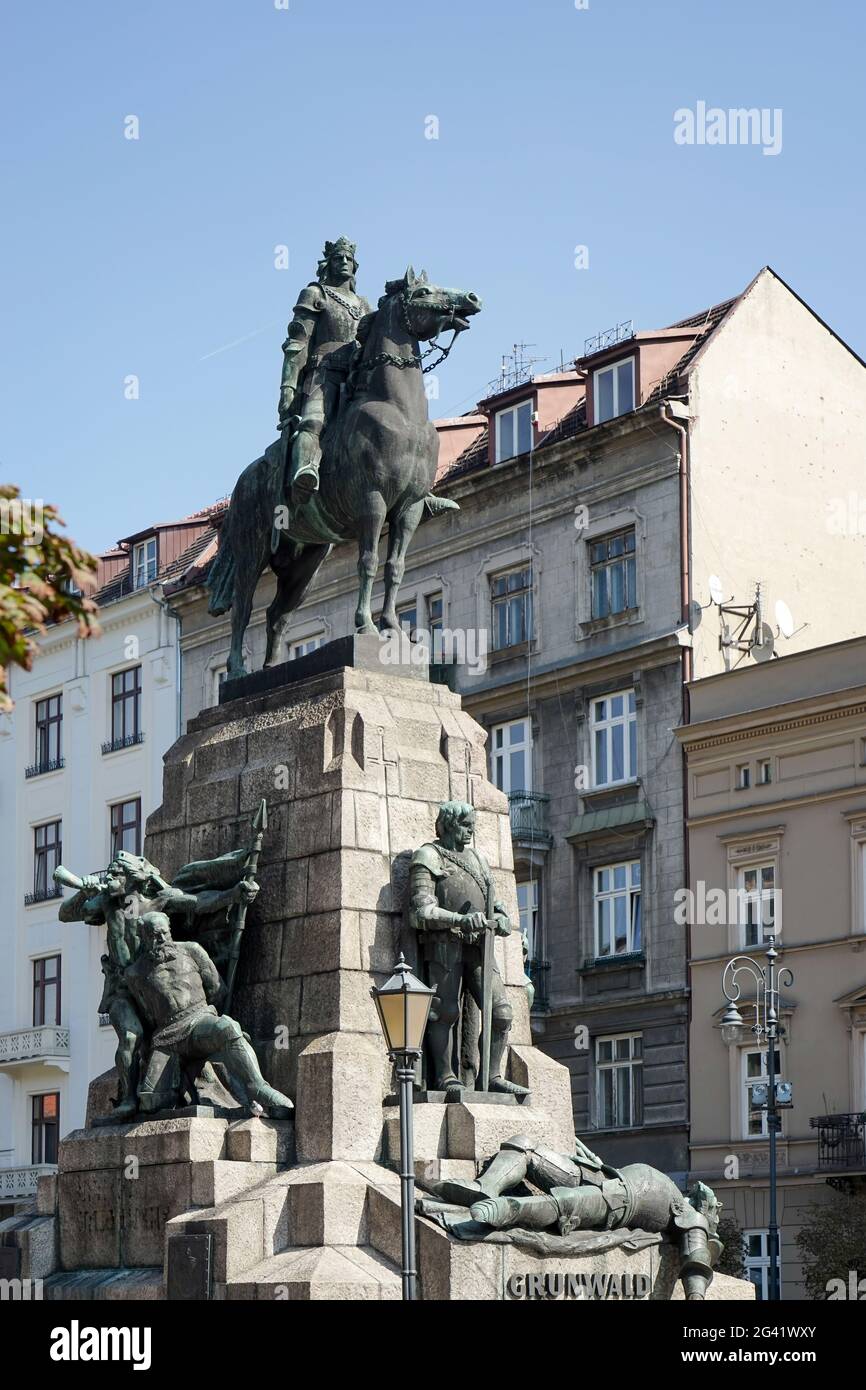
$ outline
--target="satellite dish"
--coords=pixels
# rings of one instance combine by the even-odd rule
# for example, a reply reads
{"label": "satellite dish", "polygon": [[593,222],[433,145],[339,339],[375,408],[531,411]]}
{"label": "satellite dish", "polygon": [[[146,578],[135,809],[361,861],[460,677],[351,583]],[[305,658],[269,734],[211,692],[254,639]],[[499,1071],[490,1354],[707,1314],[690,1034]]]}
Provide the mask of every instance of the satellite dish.
{"label": "satellite dish", "polygon": [[795,630],[795,625],[793,617],[787,604],[782,600],[777,600],[775,607],[775,613],[776,619],[780,633],[786,638],[790,638]]}
{"label": "satellite dish", "polygon": [[769,624],[763,622],[761,626],[762,638],[761,643],[753,645],[750,652],[751,657],[755,662],[762,663],[771,660],[775,654],[774,649],[774,634]]}
{"label": "satellite dish", "polygon": [[720,578],[714,574],[710,574],[708,583],[710,595],[713,602],[718,605],[722,604],[724,600],[724,590]]}

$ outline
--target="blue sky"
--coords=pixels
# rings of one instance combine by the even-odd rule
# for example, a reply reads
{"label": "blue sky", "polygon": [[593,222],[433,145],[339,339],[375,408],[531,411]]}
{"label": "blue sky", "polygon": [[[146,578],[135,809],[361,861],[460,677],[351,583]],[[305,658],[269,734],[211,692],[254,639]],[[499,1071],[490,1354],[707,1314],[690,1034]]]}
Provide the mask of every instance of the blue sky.
{"label": "blue sky", "polygon": [[[4,333],[0,377],[0,476],[60,507],[76,540],[98,550],[142,526],[189,512],[228,492],[239,472],[273,437],[284,331],[296,293],[313,274],[322,241],[345,232],[359,243],[359,288],[373,301],[410,260],[438,282],[477,291],[486,306],[441,372],[435,415],[457,414],[474,405],[515,341],[532,343],[545,371],[581,349],[586,337],[627,317],[643,328],[667,323],[739,291],[768,262],[862,355],[866,355],[862,77],[866,8],[844,0],[589,0],[585,10],[570,0],[288,0],[288,10],[269,0],[5,0],[0,21],[0,90]],[[783,140],[776,157],[754,146],[681,146],[674,142],[674,111],[698,104],[781,109]],[[274,268],[274,247],[289,246],[289,270]],[[140,399],[124,399],[124,379],[139,377]],[[140,119],[140,139],[123,138],[128,115]],[[589,247],[589,269],[573,267],[577,245]],[[429,115],[439,118],[439,139],[424,138]]]}

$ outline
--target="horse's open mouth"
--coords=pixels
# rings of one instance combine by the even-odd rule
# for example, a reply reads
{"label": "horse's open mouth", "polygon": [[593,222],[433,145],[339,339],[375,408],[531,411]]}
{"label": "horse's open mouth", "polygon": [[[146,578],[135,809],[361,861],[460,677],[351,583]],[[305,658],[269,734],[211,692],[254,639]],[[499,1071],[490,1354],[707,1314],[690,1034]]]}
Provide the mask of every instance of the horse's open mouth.
{"label": "horse's open mouth", "polygon": [[454,315],[450,321],[449,326],[458,331],[463,331],[468,329],[470,325],[468,319],[460,316]]}

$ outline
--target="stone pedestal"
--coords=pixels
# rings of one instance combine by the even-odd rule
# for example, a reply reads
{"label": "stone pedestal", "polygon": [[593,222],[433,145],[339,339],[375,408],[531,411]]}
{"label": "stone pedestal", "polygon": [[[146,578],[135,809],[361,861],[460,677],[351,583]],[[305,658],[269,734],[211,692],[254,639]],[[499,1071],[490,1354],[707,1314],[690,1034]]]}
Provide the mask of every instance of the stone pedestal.
{"label": "stone pedestal", "polygon": [[[446,687],[429,684],[425,667],[386,664],[390,648],[376,637],[357,637],[330,644],[303,661],[229,684],[231,699],[200,714],[166,756],[163,806],[148,820],[146,854],[170,878],[185,861],[223,853],[247,843],[251,816],[266,797],[269,823],[259,867],[260,896],[248,915],[232,1010],[254,1041],[266,1077],[296,1100],[298,1153],[301,1160],[376,1159],[381,1153],[380,1108],[390,1089],[390,1072],[369,987],[390,975],[401,946],[414,967],[416,945],[404,933],[405,890],[411,852],[433,836],[438,805],[446,799],[469,800],[477,809],[477,846],[491,864],[500,896],[517,922],[507,798],[487,782],[484,732]],[[530,1034],[519,937],[516,932],[496,949],[515,1017],[511,1042],[529,1048]],[[296,665],[304,678],[275,684],[293,676]],[[328,670],[330,661],[349,663]]]}

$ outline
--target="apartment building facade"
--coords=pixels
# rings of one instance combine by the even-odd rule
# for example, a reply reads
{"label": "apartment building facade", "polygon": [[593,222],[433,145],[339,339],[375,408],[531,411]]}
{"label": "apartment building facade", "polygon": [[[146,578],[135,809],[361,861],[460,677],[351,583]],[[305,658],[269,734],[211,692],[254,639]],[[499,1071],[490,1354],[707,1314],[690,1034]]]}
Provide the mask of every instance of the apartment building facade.
{"label": "apartment building facade", "polygon": [[[727,644],[734,618],[712,602],[709,575],[720,576],[728,600],[749,606],[760,578],[765,606],[784,596],[827,642],[856,635],[859,620],[849,604],[837,603],[827,618],[821,590],[861,589],[866,575],[862,546],[840,542],[823,523],[824,508],[856,487],[866,430],[866,376],[863,365],[771,270],[763,270],[741,295],[662,330],[602,336],[568,371],[528,378],[484,401],[469,415],[441,421],[438,485],[462,510],[423,522],[410,551],[400,599],[401,621],[418,636],[440,632],[448,679],[489,733],[490,775],[510,797],[518,895],[536,991],[533,1024],[537,1041],[571,1070],[576,1127],[614,1163],[644,1159],[685,1180],[689,1168],[687,1050],[689,1005],[686,931],[673,917],[674,894],[686,881],[682,756],[674,730],[683,723],[687,682],[754,658]],[[229,621],[209,618],[203,583],[219,530],[217,516],[213,543],[167,596],[182,622],[184,720],[216,701],[229,643]],[[355,551],[337,546],[287,629],[285,657],[352,631],[357,577]],[[262,665],[265,612],[274,588],[267,575],[260,584],[247,637],[247,666]],[[767,623],[763,654],[786,642],[791,652],[806,643],[800,631],[785,640]]]}
{"label": "apartment building facade", "polygon": [[89,1080],[113,1065],[115,1037],[106,1017],[99,1016],[105,929],[57,921],[62,891],[52,877],[60,862],[80,875],[104,869],[116,848],[142,853],[145,818],[162,800],[162,757],[179,732],[178,624],[161,599],[164,578],[179,573],[208,527],[201,517],[157,527],[123,541],[101,556],[93,593],[100,610],[101,636],[82,640],[71,622],[52,627],[38,639],[39,651],[31,670],[10,673],[14,712],[0,721],[0,785],[3,789],[0,831],[0,874],[6,894],[0,936],[0,1209],[6,1212],[35,1195],[37,1177],[55,1166],[59,1137],[84,1123]]}
{"label": "apartment building facade", "polygon": [[756,985],[747,974],[739,978],[744,991],[738,1007],[747,1027],[740,1030],[725,1027],[721,976],[730,957],[745,953],[766,969],[766,948],[771,942],[794,979],[780,991],[781,1036],[776,1048],[776,1073],[793,1087],[793,1106],[783,1109],[777,1144],[782,1299],[805,1297],[797,1235],[812,1208],[831,1200],[834,1186],[866,1192],[866,637],[797,654],[695,683],[690,687],[691,722],[677,731],[687,759],[692,1012],[691,1025],[691,1175],[712,1185],[744,1234],[747,1268],[762,1298],[768,1295],[769,1155],[767,1113],[754,1089],[767,1081],[768,1045],[753,1033]]}

